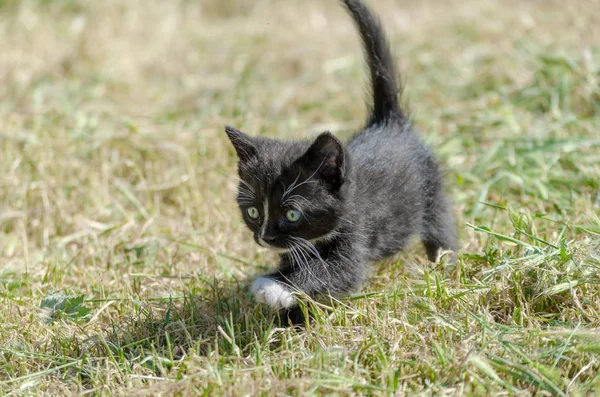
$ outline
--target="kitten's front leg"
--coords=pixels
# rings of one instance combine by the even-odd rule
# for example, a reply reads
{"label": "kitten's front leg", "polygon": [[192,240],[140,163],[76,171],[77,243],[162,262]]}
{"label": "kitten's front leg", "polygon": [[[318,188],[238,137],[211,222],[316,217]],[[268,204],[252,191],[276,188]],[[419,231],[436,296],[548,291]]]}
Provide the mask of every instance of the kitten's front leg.
{"label": "kitten's front leg", "polygon": [[276,310],[287,309],[296,305],[297,300],[288,286],[281,283],[270,276],[264,276],[256,279],[252,284],[252,292],[258,302],[263,303]]}
{"label": "kitten's front leg", "polygon": [[273,309],[277,310],[290,308],[296,305],[297,301],[296,297],[292,294],[292,290],[287,286],[276,280],[276,274],[268,276],[263,276],[256,279],[253,283],[251,289],[255,297],[258,302],[266,304]]}
{"label": "kitten's front leg", "polygon": [[275,310],[288,309],[297,305],[297,293],[303,293],[312,298],[329,295],[338,297],[346,295],[358,289],[366,277],[367,269],[366,262],[360,261],[355,257],[353,261],[347,260],[348,256],[331,255],[328,259],[303,257],[302,265],[296,264],[288,255],[282,255],[279,271],[257,278],[252,285],[252,291],[257,301],[266,304]]}

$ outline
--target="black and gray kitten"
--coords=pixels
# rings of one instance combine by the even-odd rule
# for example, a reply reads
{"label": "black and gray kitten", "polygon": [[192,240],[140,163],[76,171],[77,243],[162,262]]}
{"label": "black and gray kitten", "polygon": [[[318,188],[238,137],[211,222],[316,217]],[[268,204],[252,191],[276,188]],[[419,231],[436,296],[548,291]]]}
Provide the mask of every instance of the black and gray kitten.
{"label": "black and gray kitten", "polygon": [[373,105],[366,126],[345,145],[327,131],[311,141],[285,141],[259,137],[251,137],[231,127],[226,127],[226,132],[238,155],[240,184],[237,198],[244,220],[259,245],[281,251],[279,270],[254,280],[252,288],[257,300],[275,309],[292,308],[297,302],[296,290],[314,298],[320,295],[342,296],[358,289],[367,277],[370,263],[392,255],[405,248],[411,236],[420,235],[429,259],[435,261],[440,249],[456,251],[457,239],[450,203],[444,193],[442,178],[432,154],[421,141],[399,105],[399,90],[392,58],[384,32],[378,20],[360,0],[343,0],[359,31],[367,58],[371,77]]}

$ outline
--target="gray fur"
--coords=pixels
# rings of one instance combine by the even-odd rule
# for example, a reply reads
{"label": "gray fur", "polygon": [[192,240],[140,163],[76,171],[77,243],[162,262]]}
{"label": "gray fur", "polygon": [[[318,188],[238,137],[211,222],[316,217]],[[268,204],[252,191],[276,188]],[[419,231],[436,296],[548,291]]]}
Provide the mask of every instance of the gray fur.
{"label": "gray fur", "polygon": [[[368,61],[371,76],[373,105],[365,128],[359,132],[345,145],[327,131],[311,141],[285,141],[249,136],[233,127],[226,127],[226,131],[238,155],[240,183],[238,201],[245,223],[254,233],[255,240],[275,248],[290,249],[280,255],[280,268],[268,276],[295,290],[301,291],[312,297],[327,294],[341,296],[356,290],[366,280],[370,263],[390,256],[405,248],[413,235],[421,236],[430,260],[435,261],[439,249],[457,250],[457,240],[451,207],[443,189],[443,182],[432,154],[419,138],[408,119],[399,107],[398,88],[393,62],[384,33],[377,18],[358,0],[343,0],[359,31]],[[286,220],[286,212],[291,208],[303,211],[300,221],[293,223]],[[246,211],[249,206],[255,206],[260,213],[259,219],[251,219]],[[268,203],[268,218],[263,212],[264,202]]]}

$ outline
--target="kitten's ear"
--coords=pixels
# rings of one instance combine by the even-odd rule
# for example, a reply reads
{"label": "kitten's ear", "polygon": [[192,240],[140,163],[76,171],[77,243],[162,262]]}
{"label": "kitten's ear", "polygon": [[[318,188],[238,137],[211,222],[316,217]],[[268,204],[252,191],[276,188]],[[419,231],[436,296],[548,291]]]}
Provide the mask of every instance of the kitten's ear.
{"label": "kitten's ear", "polygon": [[346,167],[345,151],[341,142],[329,132],[324,132],[319,135],[299,161],[313,173],[319,177],[328,184],[335,190],[339,189],[344,182]]}
{"label": "kitten's ear", "polygon": [[246,161],[251,158],[257,156],[257,149],[253,140],[251,137],[241,131],[229,126],[225,126],[225,131],[228,137],[235,149],[237,154],[240,161]]}

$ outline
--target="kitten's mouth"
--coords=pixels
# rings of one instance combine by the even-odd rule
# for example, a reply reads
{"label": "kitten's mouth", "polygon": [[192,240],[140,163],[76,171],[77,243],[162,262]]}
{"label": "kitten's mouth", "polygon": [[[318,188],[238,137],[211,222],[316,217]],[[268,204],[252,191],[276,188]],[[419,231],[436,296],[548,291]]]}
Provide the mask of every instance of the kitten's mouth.
{"label": "kitten's mouth", "polygon": [[258,240],[258,244],[263,247],[271,250],[278,253],[284,253],[289,251],[289,248],[283,247],[279,247],[272,245],[268,244],[267,242],[260,238]]}

